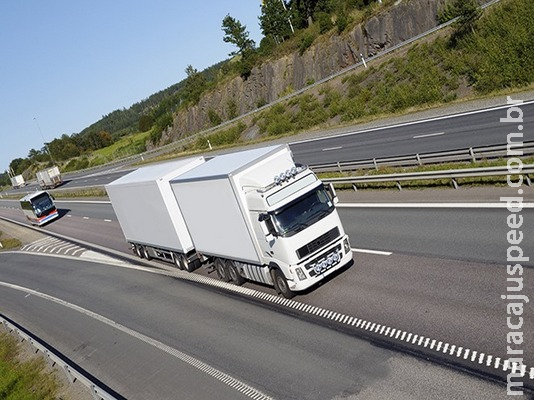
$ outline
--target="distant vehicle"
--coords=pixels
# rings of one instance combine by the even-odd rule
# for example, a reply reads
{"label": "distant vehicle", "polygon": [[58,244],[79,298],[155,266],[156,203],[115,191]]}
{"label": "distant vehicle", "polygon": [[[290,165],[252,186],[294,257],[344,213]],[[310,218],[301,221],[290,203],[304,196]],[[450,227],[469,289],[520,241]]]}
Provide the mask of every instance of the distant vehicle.
{"label": "distant vehicle", "polygon": [[59,215],[58,211],[54,203],[53,197],[45,191],[38,191],[27,195],[20,200],[21,208],[27,219],[33,225],[40,226],[58,217]]}
{"label": "distant vehicle", "polygon": [[294,163],[289,146],[281,145],[216,156],[206,162],[202,157],[141,168],[107,185],[106,189],[124,234],[136,254],[147,259],[155,258],[175,263],[178,268],[192,271],[202,264],[214,269],[220,279],[240,285],[247,280],[272,286],[286,298],[292,298],[296,292],[306,290],[349,263],[353,259],[350,245],[335,207],[337,198],[331,185],[324,185],[309,168]]}
{"label": "distant vehicle", "polygon": [[11,179],[12,187],[15,189],[21,188],[25,186],[26,184],[26,183],[22,175],[17,175],[10,178]]}
{"label": "distant vehicle", "polygon": [[56,187],[62,184],[63,182],[58,166],[54,166],[44,170],[38,171],[36,175],[38,183],[41,189],[51,189]]}

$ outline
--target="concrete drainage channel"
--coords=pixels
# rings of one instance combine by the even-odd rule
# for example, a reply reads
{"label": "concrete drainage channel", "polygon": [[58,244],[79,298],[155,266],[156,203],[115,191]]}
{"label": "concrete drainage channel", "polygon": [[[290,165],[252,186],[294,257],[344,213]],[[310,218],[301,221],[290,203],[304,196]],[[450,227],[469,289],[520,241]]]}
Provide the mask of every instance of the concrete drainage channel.
{"label": "concrete drainage channel", "polygon": [[[255,302],[277,308],[284,312],[304,318],[314,322],[326,325],[391,349],[409,354],[498,382],[506,384],[509,374],[522,381],[524,389],[534,393],[534,367],[530,367],[523,364],[511,363],[506,359],[484,352],[464,347],[458,344],[447,343],[436,338],[427,337],[349,315],[267,293],[253,289],[239,286],[198,274],[184,272],[173,267],[153,262],[148,262],[127,254],[61,235],[45,232],[48,234],[69,242],[75,243],[117,259],[117,266],[127,266],[121,260],[134,264],[128,267],[133,268],[137,265],[144,271],[161,274],[193,283],[212,287],[230,294],[247,297]],[[21,223],[0,217],[9,222],[42,232],[41,229],[30,227]]]}

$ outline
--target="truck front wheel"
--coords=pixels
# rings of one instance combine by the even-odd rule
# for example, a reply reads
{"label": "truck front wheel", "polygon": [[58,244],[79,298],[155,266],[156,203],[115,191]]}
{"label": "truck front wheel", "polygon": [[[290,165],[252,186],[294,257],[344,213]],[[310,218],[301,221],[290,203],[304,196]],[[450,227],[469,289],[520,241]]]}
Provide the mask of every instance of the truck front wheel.
{"label": "truck front wheel", "polygon": [[288,285],[287,280],[281,270],[275,269],[271,271],[273,278],[274,286],[277,292],[283,295],[284,298],[290,299],[294,297],[295,293],[290,290]]}

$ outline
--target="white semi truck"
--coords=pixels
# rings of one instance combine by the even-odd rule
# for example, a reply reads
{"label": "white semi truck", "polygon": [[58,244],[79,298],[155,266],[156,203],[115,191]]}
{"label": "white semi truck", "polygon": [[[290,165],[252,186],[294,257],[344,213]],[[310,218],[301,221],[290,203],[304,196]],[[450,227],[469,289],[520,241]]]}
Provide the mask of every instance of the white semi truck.
{"label": "white semi truck", "polygon": [[13,188],[16,189],[24,187],[26,184],[26,183],[22,175],[17,175],[10,178],[12,185]]}
{"label": "white semi truck", "polygon": [[[191,247],[180,249],[152,241],[132,241],[125,235],[139,255],[173,261],[179,267],[191,270],[202,264],[215,268],[220,279],[240,285],[247,280],[274,286],[277,291],[287,298],[293,297],[295,293],[309,288],[352,261],[350,245],[334,205],[337,199],[331,186],[325,186],[308,167],[294,164],[289,146],[282,145],[217,156],[171,178],[167,175],[162,181],[169,181],[177,210],[171,214],[179,213],[185,225],[177,234],[181,240],[190,240]],[[119,188],[121,179],[129,180],[128,175],[106,186],[123,231],[138,211],[114,193]],[[148,195],[148,189],[126,197],[131,202]],[[121,210],[125,207],[132,211],[125,214]],[[140,205],[147,214],[152,211]],[[142,169],[131,174],[141,174]],[[140,230],[152,229],[146,226]]]}
{"label": "white semi truck", "polygon": [[62,184],[63,182],[58,166],[52,166],[52,167],[39,171],[36,174],[37,181],[41,189],[51,189],[56,187]]}

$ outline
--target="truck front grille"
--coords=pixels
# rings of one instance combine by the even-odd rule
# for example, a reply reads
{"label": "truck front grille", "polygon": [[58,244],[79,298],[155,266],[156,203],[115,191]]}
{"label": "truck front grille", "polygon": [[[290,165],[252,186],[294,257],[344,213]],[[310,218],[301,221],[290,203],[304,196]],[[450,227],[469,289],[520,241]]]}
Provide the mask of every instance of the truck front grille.
{"label": "truck front grille", "polygon": [[296,252],[298,257],[301,259],[325,246],[333,241],[339,237],[340,234],[338,226],[329,231],[300,248]]}

